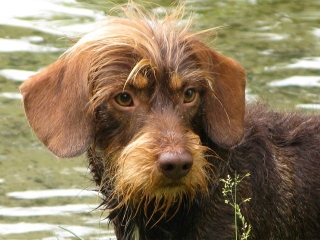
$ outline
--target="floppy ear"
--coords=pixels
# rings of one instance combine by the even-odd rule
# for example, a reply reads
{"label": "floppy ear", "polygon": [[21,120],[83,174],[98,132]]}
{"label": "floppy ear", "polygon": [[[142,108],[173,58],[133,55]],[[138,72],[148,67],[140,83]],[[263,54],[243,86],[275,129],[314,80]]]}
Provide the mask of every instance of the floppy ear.
{"label": "floppy ear", "polygon": [[226,148],[230,148],[238,144],[242,140],[244,132],[245,95],[245,87],[246,83],[245,76],[245,70],[233,59],[226,57],[215,51],[208,49],[210,59],[205,62],[207,70],[212,76],[209,77],[209,87],[206,92],[204,98],[204,104],[203,109],[204,117],[203,121],[204,127],[210,139],[222,147]]}
{"label": "floppy ear", "polygon": [[92,116],[87,113],[87,106],[89,99],[87,82],[88,74],[88,60],[80,56],[74,57],[64,56],[48,67],[41,72],[31,77],[19,87],[22,94],[25,113],[29,123],[38,137],[53,153],[59,157],[74,157],[80,155],[85,151],[92,140]]}

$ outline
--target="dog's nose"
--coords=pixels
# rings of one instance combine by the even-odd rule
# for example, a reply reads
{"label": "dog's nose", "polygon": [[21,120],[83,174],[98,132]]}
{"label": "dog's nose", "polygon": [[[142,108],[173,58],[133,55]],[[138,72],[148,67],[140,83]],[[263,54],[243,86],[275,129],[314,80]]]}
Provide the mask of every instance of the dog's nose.
{"label": "dog's nose", "polygon": [[183,177],[186,176],[192,167],[193,163],[193,159],[190,153],[186,151],[181,151],[183,152],[164,152],[159,155],[158,162],[158,167],[161,171],[167,178],[174,179],[178,179]]}

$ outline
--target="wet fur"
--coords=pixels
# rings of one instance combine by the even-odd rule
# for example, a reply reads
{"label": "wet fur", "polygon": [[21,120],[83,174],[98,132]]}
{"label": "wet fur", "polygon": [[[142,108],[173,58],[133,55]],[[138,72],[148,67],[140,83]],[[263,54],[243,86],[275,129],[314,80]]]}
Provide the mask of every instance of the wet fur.
{"label": "wet fur", "polygon": [[[201,40],[202,33],[190,34],[188,30],[190,23],[179,26],[185,10],[182,6],[159,21],[157,16],[132,3],[125,11],[127,18],[116,18],[108,20],[97,29],[82,38],[53,64],[24,83],[20,88],[28,121],[41,141],[58,157],[74,157],[86,152],[93,178],[104,198],[102,205],[109,210],[109,218],[119,239],[234,239],[234,209],[226,203],[222,193],[223,184],[219,180],[237,172],[241,177],[250,172],[250,177],[243,179],[238,187],[238,203],[248,198],[252,200],[241,205],[241,210],[248,224],[252,226],[250,239],[318,239],[320,230],[320,115],[304,115],[300,113],[286,113],[276,112],[261,104],[245,105],[245,71],[237,62],[209,48]],[[159,156],[164,152],[179,154],[184,151],[192,155],[193,167],[185,177],[173,180],[165,177],[157,166]],[[135,104],[130,108],[121,107],[114,101],[118,93],[129,92]],[[185,90],[191,88],[196,91],[196,97],[190,104],[183,101]],[[239,220],[239,234],[242,226]]]}
{"label": "wet fur", "polygon": [[[246,110],[244,139],[238,146],[231,150],[223,149],[214,143],[202,132],[201,136],[202,144],[216,152],[219,157],[207,157],[207,161],[210,163],[215,174],[209,182],[209,193],[196,195],[191,205],[185,198],[177,212],[174,204],[159,223],[160,213],[156,213],[150,220],[149,216],[154,212],[153,203],[146,204],[143,208],[138,210],[133,206],[112,211],[109,217],[117,226],[116,231],[119,239],[131,239],[135,226],[139,228],[141,239],[234,239],[234,213],[233,208],[226,204],[222,192],[223,184],[218,182],[220,178],[234,177],[235,170],[241,177],[250,172],[250,178],[244,178],[238,188],[238,199],[239,203],[250,197],[250,201],[240,206],[241,210],[248,224],[252,225],[251,239],[318,239],[320,226],[319,174],[320,164],[320,140],[319,115],[304,115],[300,113],[287,113],[270,110],[267,106],[260,104],[256,105],[248,105]],[[90,161],[96,182],[101,182],[103,170],[97,167],[95,158]],[[117,206],[118,202],[109,202],[111,208]]]}

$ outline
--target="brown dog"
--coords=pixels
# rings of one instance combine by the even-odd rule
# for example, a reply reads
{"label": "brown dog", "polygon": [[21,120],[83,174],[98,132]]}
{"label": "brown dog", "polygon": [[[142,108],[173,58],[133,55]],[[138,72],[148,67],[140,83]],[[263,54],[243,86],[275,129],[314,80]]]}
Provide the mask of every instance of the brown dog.
{"label": "brown dog", "polygon": [[[30,124],[41,141],[58,157],[75,157],[86,151],[90,168],[101,193],[106,197],[102,204],[110,211],[109,218],[114,225],[117,237],[123,239],[234,239],[235,234],[242,235],[251,225],[250,239],[320,239],[320,115],[285,114],[274,112],[261,105],[245,107],[245,71],[238,63],[209,48],[199,40],[200,34],[188,34],[188,26],[180,26],[183,8],[178,8],[175,13],[166,15],[161,21],[154,15],[131,3],[126,18],[111,19],[94,31],[86,35],[58,60],[38,74],[32,77],[21,86],[25,111]],[[236,188],[236,195],[223,195],[224,184],[220,179],[234,178],[236,172],[241,177],[250,172],[250,177],[243,178]],[[235,221],[234,207],[225,203],[227,197],[233,197],[234,204],[238,204],[244,221]]]}

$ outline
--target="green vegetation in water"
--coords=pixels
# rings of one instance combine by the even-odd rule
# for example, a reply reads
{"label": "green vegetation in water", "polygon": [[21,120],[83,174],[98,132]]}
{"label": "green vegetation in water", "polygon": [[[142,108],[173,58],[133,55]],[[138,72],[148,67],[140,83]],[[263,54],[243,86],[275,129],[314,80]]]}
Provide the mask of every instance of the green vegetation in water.
{"label": "green vegetation in water", "polygon": [[[229,174],[226,179],[220,179],[220,181],[224,183],[224,187],[222,189],[222,193],[225,198],[226,198],[225,203],[231,205],[234,209],[234,215],[235,235],[235,239],[238,240],[240,236],[240,240],[245,240],[249,238],[251,230],[251,225],[247,223],[245,217],[242,215],[240,207],[241,205],[242,204],[251,200],[251,198],[247,198],[238,204],[237,201],[237,187],[244,178],[250,176],[249,172],[244,176],[241,179],[235,170],[234,178],[232,179]],[[238,217],[241,221],[242,226],[241,230],[241,234],[239,237],[238,224]]]}

